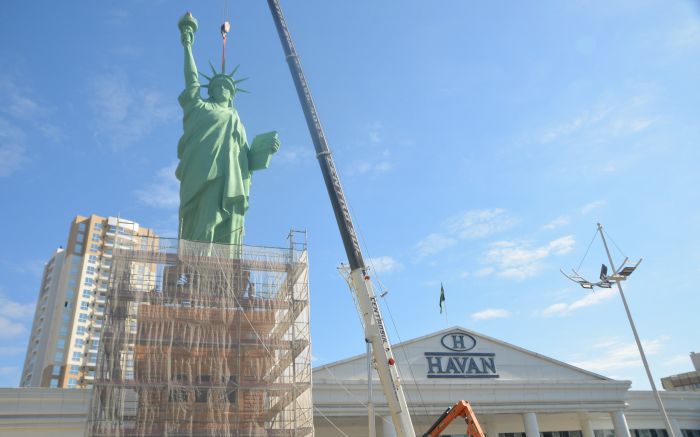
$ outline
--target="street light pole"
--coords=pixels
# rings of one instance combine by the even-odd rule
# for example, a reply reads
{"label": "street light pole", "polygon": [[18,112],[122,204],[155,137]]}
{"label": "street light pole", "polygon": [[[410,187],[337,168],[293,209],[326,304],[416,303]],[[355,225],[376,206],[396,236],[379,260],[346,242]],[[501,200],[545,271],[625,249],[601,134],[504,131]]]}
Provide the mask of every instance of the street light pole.
{"label": "street light pole", "polygon": [[[620,279],[615,281],[622,300],[627,316],[630,325],[640,354],[647,376],[666,427],[669,437],[676,437],[671,423],[656,386],[638,334],[629,308],[622,288]],[[612,271],[616,271],[604,234],[602,225],[598,222],[597,226],[605,248]]]}

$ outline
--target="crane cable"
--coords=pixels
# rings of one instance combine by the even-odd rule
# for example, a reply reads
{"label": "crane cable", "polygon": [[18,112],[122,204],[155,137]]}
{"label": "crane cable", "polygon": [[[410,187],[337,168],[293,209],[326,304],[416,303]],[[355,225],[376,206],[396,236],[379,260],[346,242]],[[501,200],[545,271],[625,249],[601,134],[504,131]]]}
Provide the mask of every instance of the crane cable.
{"label": "crane cable", "polygon": [[[352,207],[349,205],[350,214],[356,218],[356,228],[359,242],[363,247],[368,256],[368,262],[372,269],[372,273],[381,289],[386,290],[380,279],[374,264],[365,239],[360,227],[357,223],[357,216]],[[420,387],[412,369],[410,361],[404,348],[401,348],[401,351],[410,373],[412,381],[427,417],[429,414]],[[380,293],[380,296],[388,313],[396,335],[400,343],[403,343],[399,331],[389,305],[389,302],[386,298],[386,293]]]}
{"label": "crane cable", "polygon": [[229,13],[229,5],[228,0],[224,0],[223,23],[220,28],[222,39],[222,44],[221,67],[221,73],[225,75],[225,56],[227,39],[227,35],[230,30]]}

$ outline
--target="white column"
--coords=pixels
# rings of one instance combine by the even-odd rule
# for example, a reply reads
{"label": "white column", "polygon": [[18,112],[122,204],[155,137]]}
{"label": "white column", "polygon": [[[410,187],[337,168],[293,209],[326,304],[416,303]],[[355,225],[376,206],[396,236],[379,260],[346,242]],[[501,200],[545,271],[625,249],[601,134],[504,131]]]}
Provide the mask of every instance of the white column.
{"label": "white column", "polygon": [[619,411],[614,411],[610,413],[612,418],[614,427],[615,437],[631,437],[627,423],[626,418],[622,410],[617,410]]}
{"label": "white column", "polygon": [[528,413],[523,413],[523,420],[526,436],[527,437],[540,437],[539,426],[538,427],[537,417],[535,413],[530,412]]}
{"label": "white column", "polygon": [[682,437],[683,435],[680,427],[675,417],[670,417],[670,422],[673,429],[673,433],[674,433],[676,437]]}
{"label": "white column", "polygon": [[583,437],[594,437],[594,433],[592,425],[589,417],[587,413],[582,412],[578,414]]}
{"label": "white column", "polygon": [[395,430],[395,429],[391,415],[387,416],[382,417],[382,428],[383,432],[382,433],[383,437],[397,437]]}

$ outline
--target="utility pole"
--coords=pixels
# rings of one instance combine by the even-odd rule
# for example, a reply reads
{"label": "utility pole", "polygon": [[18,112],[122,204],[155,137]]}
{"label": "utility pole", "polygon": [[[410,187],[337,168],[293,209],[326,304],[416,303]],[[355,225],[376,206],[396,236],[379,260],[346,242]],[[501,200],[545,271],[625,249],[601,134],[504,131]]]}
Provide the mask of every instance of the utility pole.
{"label": "utility pole", "polygon": [[[668,433],[669,437],[676,437],[669,418],[659,393],[657,389],[647,360],[629,308],[622,288],[620,280],[615,280],[616,284],[626,312],[643,364],[650,384]],[[616,270],[604,234],[602,225],[598,222],[597,227],[603,242],[612,271],[616,273]]]}

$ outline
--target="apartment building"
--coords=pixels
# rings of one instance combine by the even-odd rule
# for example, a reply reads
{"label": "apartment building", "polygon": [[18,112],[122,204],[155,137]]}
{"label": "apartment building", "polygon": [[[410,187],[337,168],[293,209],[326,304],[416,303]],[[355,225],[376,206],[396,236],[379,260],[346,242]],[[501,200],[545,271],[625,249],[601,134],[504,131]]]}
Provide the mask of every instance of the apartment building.
{"label": "apartment building", "polygon": [[[88,217],[77,216],[71,223],[66,247],[57,250],[46,264],[37,302],[36,310],[20,383],[22,387],[88,388],[92,386],[103,324],[107,290],[109,281],[113,250],[118,247],[135,248],[140,245],[158,242],[152,230],[140,227],[138,223],[120,218],[92,215]],[[150,276],[151,264],[134,264],[133,278]]]}

